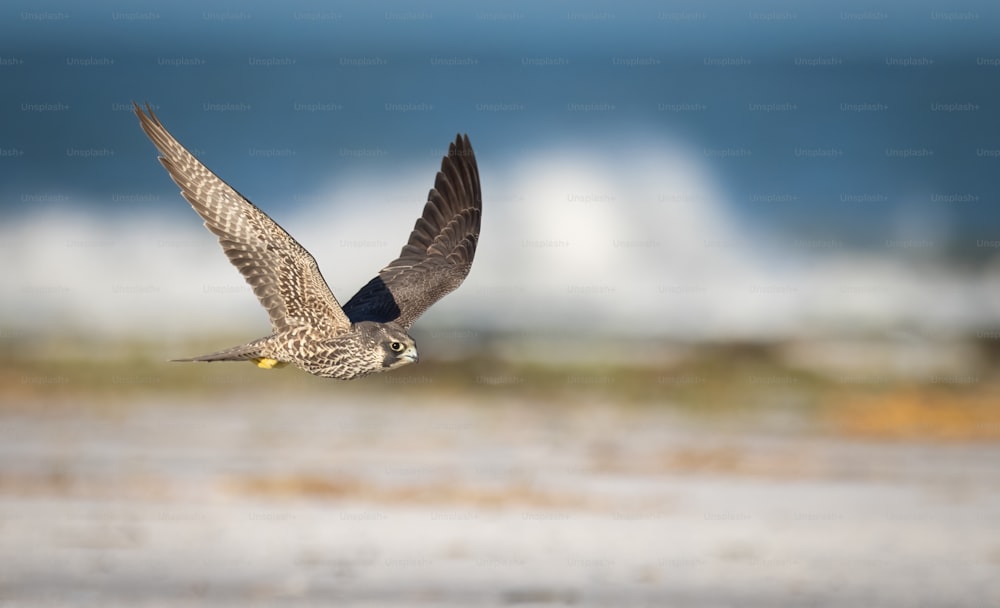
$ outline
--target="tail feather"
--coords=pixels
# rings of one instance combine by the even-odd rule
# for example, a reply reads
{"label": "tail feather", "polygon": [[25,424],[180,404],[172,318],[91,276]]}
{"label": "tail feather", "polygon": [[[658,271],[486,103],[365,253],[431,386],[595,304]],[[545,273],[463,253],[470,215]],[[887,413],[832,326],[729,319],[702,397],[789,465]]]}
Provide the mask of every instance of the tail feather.
{"label": "tail feather", "polygon": [[172,359],[173,362],[204,362],[227,361],[256,361],[268,358],[268,353],[270,349],[266,349],[266,341],[270,338],[264,338],[243,345],[204,355],[187,358]]}

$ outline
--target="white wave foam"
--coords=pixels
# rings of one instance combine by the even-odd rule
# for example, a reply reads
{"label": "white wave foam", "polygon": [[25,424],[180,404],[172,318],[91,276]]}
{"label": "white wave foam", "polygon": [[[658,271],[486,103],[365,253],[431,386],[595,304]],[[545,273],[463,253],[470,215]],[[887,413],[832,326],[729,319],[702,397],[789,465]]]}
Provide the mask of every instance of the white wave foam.
{"label": "white wave foam", "polygon": [[[958,271],[941,263],[915,267],[896,257],[848,250],[808,251],[757,247],[762,238],[739,225],[710,176],[685,149],[650,146],[621,152],[554,147],[523,155],[521,162],[499,167],[480,161],[485,201],[483,231],[475,265],[464,286],[426,313],[425,326],[462,324],[526,331],[553,329],[592,333],[660,334],[696,338],[763,337],[856,329],[871,331],[918,326],[954,331],[1000,322],[1000,279],[997,272]],[[146,333],[185,335],[208,331],[232,331],[252,337],[267,333],[266,315],[193,213],[187,221],[153,211],[153,206],[185,204],[179,196],[109,212],[95,206],[49,207],[6,221],[0,230],[0,251],[6,262],[6,280],[0,284],[4,304],[0,327],[83,329],[113,335]],[[400,250],[431,182],[423,171],[380,182],[366,180],[331,185],[294,211],[256,201],[313,253],[342,303]]]}

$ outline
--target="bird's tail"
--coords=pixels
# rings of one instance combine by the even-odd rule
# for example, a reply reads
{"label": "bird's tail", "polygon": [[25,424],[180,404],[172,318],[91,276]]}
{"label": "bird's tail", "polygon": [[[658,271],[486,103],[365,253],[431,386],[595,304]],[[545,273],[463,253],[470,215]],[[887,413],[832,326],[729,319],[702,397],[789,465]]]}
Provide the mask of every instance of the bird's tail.
{"label": "bird's tail", "polygon": [[288,363],[272,357],[270,345],[271,337],[266,337],[243,345],[204,355],[187,358],[175,359],[170,360],[176,362],[205,362],[228,361],[251,361],[259,367],[268,369],[276,367],[282,367]]}

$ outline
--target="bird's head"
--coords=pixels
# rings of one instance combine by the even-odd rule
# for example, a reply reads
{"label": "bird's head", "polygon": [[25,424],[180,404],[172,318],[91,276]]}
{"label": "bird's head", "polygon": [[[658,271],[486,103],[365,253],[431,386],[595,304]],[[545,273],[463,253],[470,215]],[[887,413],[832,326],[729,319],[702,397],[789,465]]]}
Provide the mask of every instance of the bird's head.
{"label": "bird's head", "polygon": [[378,371],[386,371],[419,361],[415,341],[400,327],[392,323],[360,322],[358,328],[367,338],[368,343],[381,367]]}

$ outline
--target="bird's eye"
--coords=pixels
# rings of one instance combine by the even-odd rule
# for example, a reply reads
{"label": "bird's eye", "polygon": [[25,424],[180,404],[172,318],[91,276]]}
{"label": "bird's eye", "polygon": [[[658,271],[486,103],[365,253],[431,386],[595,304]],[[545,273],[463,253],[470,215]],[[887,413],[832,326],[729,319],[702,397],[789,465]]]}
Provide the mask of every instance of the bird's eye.
{"label": "bird's eye", "polygon": [[400,342],[396,341],[395,341],[390,344],[390,348],[395,352],[399,352],[403,350],[403,346]]}

